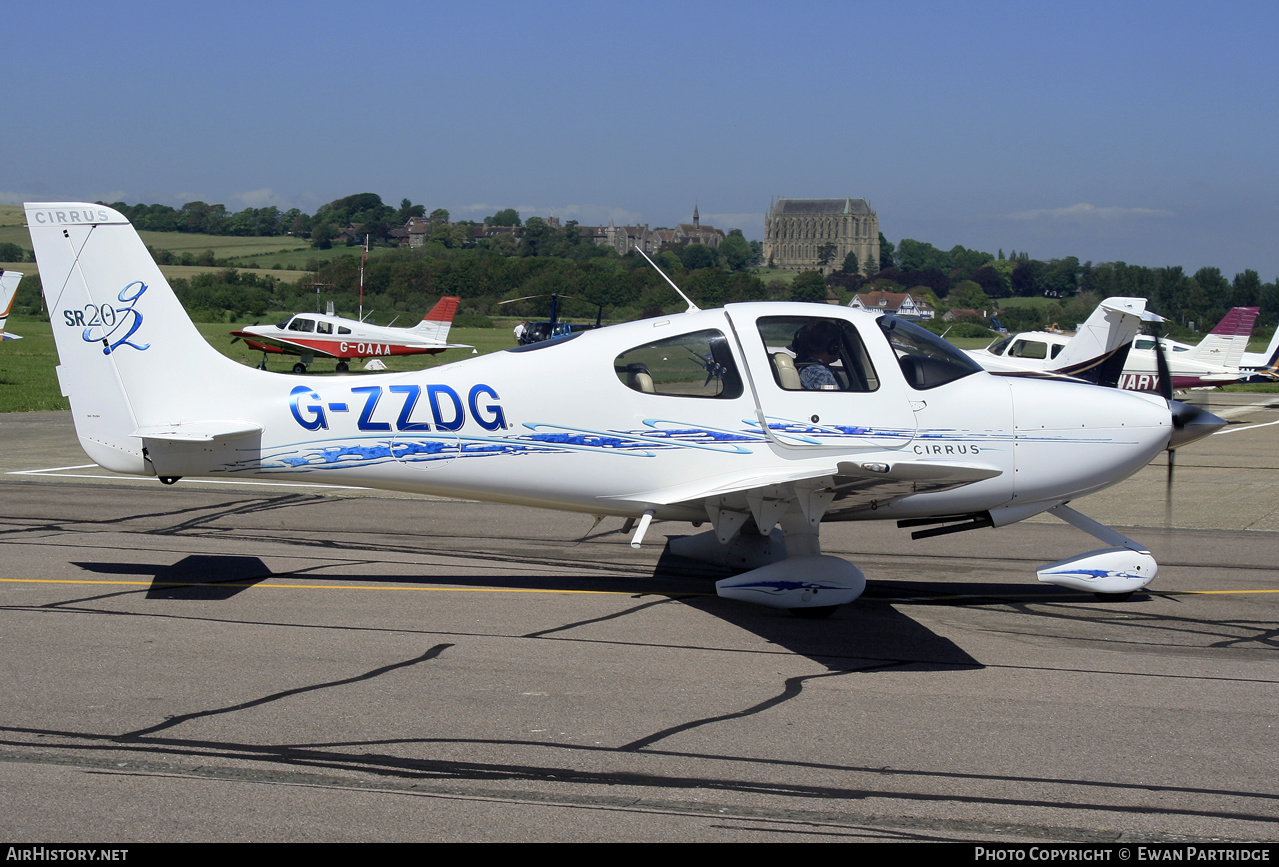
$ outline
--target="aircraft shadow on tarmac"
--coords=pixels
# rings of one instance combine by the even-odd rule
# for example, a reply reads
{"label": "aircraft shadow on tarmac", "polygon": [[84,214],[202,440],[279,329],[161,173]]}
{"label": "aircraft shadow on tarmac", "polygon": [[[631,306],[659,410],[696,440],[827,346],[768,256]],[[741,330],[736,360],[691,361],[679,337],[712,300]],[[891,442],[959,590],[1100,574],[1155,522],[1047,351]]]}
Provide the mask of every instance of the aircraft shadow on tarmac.
{"label": "aircraft shadow on tarmac", "polygon": [[146,593],[146,599],[226,600],[231,598],[258,583],[271,577],[270,570],[260,558],[245,556],[190,555],[173,565],[122,563],[97,563],[77,562],[72,564],[88,571],[108,575],[129,575],[152,578],[152,582]]}
{"label": "aircraft shadow on tarmac", "polygon": [[[887,668],[926,671],[982,668],[980,664],[951,640],[943,638],[888,604],[859,605],[844,609],[828,620],[815,621],[792,617],[786,612],[738,603],[713,596],[712,580],[728,574],[664,553],[650,576],[582,575],[483,576],[433,575],[426,579],[397,576],[341,575],[326,569],[322,580],[336,582],[433,584],[492,588],[634,592],[634,597],[646,606],[656,599],[682,602],[709,613],[799,655],[806,656],[835,672]],[[302,577],[296,572],[273,575],[261,558],[248,556],[190,555],[174,564],[100,563],[78,562],[73,564],[96,574],[149,576],[152,580],[144,595],[147,600],[224,601],[264,581]],[[590,624],[590,620],[555,627],[557,633]],[[635,608],[605,616],[604,620],[625,616]]]}

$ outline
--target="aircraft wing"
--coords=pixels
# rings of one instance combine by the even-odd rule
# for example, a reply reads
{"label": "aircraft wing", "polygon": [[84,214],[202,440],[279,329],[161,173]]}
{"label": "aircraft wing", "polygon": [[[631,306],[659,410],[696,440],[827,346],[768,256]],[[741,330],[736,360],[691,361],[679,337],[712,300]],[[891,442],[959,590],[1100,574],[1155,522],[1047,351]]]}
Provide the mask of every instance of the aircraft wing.
{"label": "aircraft wing", "polygon": [[234,331],[230,334],[249,342],[271,347],[278,351],[290,354],[300,354],[305,353],[320,357],[339,358],[339,356],[311,344],[296,342],[282,338],[265,336],[257,333],[246,331]]}
{"label": "aircraft wing", "polygon": [[468,348],[474,349],[474,345],[462,344],[423,342],[408,342],[403,344],[407,349],[436,350]]}
{"label": "aircraft wing", "polygon": [[999,476],[1003,472],[996,467],[972,462],[917,460],[855,462],[846,460],[815,468],[810,464],[803,470],[783,470],[738,474],[606,498],[655,507],[671,507],[708,515],[715,521],[717,513],[737,511],[743,519],[749,513],[760,527],[772,527],[792,502],[798,502],[805,515],[820,517],[825,514],[852,513],[877,508],[887,502],[914,494],[948,490]]}

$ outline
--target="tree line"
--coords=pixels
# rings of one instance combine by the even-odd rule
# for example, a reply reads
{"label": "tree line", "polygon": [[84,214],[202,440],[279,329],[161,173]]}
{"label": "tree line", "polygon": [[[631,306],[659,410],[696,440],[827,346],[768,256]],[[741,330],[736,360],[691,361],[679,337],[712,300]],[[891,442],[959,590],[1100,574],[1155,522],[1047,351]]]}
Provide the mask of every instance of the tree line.
{"label": "tree line", "polygon": [[[385,205],[377,194],[362,193],[333,201],[310,215],[270,208],[228,213],[223,206],[193,202],[176,209],[158,205],[111,204],[143,230],[269,235],[290,231],[323,237],[338,226],[361,225],[372,235],[419,217],[430,224],[425,247],[384,251],[365,265],[365,309],[376,316],[417,315],[443,294],[462,297],[465,316],[513,315],[533,317],[549,315],[550,294],[570,296],[560,310],[579,321],[602,307],[604,317],[621,320],[683,307],[675,293],[636,253],[620,256],[610,247],[593,244],[572,220],[561,226],[535,216],[523,221],[515,209],[501,209],[480,223],[451,223],[446,209],[430,212],[404,198],[398,209]],[[1257,271],[1246,270],[1229,279],[1218,268],[1206,267],[1188,275],[1178,266],[1155,268],[1116,262],[1081,262],[1075,257],[1037,261],[1023,251],[989,253],[957,245],[947,251],[908,237],[895,245],[882,235],[878,262],[859,263],[849,255],[837,269],[803,272],[788,280],[760,263],[760,246],[734,229],[716,249],[696,243],[662,251],[655,259],[703,307],[750,300],[849,301],[853,293],[881,290],[921,295],[938,309],[961,308],[992,312],[1010,329],[1038,328],[1055,322],[1066,329],[1085,318],[1100,299],[1116,295],[1146,297],[1152,309],[1179,325],[1207,330],[1232,306],[1259,306],[1264,325],[1279,323],[1279,280],[1263,283]],[[230,321],[281,311],[315,309],[316,290],[347,316],[358,310],[358,259],[354,253],[332,251],[330,260],[309,262],[310,279],[293,284],[224,267],[210,252],[193,260],[218,270],[172,284],[185,304],[200,317]],[[38,284],[24,280],[15,308],[36,313],[41,307]],[[1008,306],[1004,301],[1017,296],[1047,299],[1037,306]],[[545,296],[518,304],[502,305],[501,300],[529,295]],[[8,261],[24,259],[29,252],[12,244],[15,253]],[[476,226],[502,227],[513,231],[482,233]],[[152,251],[158,262],[173,255]]]}

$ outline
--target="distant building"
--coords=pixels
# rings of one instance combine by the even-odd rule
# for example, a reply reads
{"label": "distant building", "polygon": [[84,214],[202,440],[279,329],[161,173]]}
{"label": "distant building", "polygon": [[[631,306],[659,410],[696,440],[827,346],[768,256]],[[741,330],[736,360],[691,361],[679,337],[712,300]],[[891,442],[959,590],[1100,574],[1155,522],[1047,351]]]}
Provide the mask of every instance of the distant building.
{"label": "distant building", "polygon": [[[823,270],[826,274],[841,268],[848,253],[856,253],[859,269],[865,273],[869,262],[879,263],[879,230],[877,216],[864,199],[845,198],[841,199],[778,199],[773,202],[766,217],[763,250],[764,263],[786,270]],[[833,244],[834,252],[826,266],[821,266],[819,248],[826,244]]]}
{"label": "distant building", "polygon": [[433,224],[423,217],[411,216],[403,229],[407,235],[407,243],[409,247],[416,248],[424,246],[432,228]]}
{"label": "distant building", "polygon": [[920,319],[933,319],[936,315],[935,310],[926,300],[904,293],[895,293],[876,291],[870,293],[856,294],[848,306],[855,308],[882,312],[887,314]]}
{"label": "distant building", "polygon": [[698,243],[715,248],[725,239],[725,233],[713,226],[701,226],[698,208],[695,204],[692,223],[678,224],[675,229],[671,230],[674,243],[685,244]]}
{"label": "distant building", "polygon": [[648,245],[650,232],[647,224],[631,226],[615,226],[611,219],[609,224],[605,231],[604,244],[612,247],[621,255],[625,255],[635,249],[642,249],[646,252],[651,252]]}

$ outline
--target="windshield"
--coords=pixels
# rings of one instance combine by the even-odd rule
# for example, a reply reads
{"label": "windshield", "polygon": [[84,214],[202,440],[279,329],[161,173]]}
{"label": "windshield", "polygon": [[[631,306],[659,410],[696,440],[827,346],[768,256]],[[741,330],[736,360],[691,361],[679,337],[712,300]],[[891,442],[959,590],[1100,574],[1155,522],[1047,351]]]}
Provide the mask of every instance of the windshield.
{"label": "windshield", "polygon": [[898,357],[898,362],[909,385],[919,391],[934,388],[983,370],[981,366],[956,347],[926,329],[898,317],[885,315],[878,318],[877,322]]}

